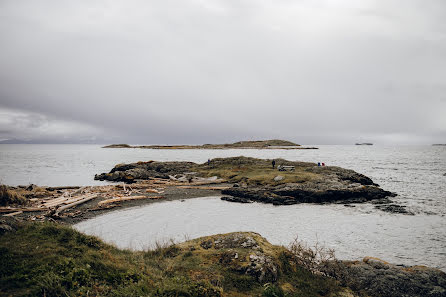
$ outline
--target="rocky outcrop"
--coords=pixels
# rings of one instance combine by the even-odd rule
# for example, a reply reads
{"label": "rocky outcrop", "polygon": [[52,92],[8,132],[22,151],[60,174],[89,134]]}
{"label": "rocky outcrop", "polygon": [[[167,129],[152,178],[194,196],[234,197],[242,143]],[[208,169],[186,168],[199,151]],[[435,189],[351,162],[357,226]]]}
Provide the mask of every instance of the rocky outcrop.
{"label": "rocky outcrop", "polygon": [[396,296],[407,297],[424,296],[435,297],[446,296],[446,274],[440,270],[423,266],[399,266],[391,264],[377,258],[370,257],[366,257],[361,261],[344,261],[335,263],[336,268],[331,270],[336,272],[333,276],[343,284],[358,292],[362,291],[371,296],[391,297]]}
{"label": "rocky outcrop", "polygon": [[139,179],[142,180],[146,180],[152,178],[156,178],[169,179],[169,175],[174,176],[172,175],[182,174],[188,171],[196,163],[188,162],[159,162],[149,161],[147,162],[140,162],[128,164],[118,164],[108,173],[104,173],[95,175],[95,180],[121,181],[129,183],[132,183]]}
{"label": "rocky outcrop", "polygon": [[286,205],[302,203],[327,203],[341,201],[344,203],[357,203],[366,202],[375,199],[380,199],[389,196],[394,196],[393,193],[383,190],[376,186],[363,186],[359,185],[354,187],[342,187],[332,188],[327,186],[325,189],[320,189],[319,185],[310,183],[305,185],[295,184],[287,184],[283,186],[273,187],[239,187],[222,190],[222,194],[233,196],[239,200],[226,197],[223,200],[234,202],[242,202],[246,203],[250,201],[254,201],[266,203],[271,203],[275,205]]}
{"label": "rocky outcrop", "polygon": [[270,245],[266,240],[255,233],[246,233],[238,232],[236,233],[232,233],[214,236],[201,240],[200,246],[204,249],[207,250],[213,249],[218,251],[220,255],[219,262],[225,264],[230,267],[231,270],[243,274],[249,275],[255,278],[260,283],[274,282],[278,280],[279,266],[278,262],[272,254],[266,254],[260,246]]}
{"label": "rocky outcrop", "polygon": [[[446,296],[446,274],[440,270],[423,266],[403,266],[391,264],[377,258],[366,257],[361,261],[343,261],[335,259],[319,263],[312,275],[323,275],[337,280],[341,285],[350,289],[352,293],[344,296],[399,297],[413,297],[418,296],[441,297]],[[222,264],[231,271],[253,277],[262,284],[279,282],[281,275],[286,274],[284,267],[293,267],[288,271],[296,271],[300,269],[306,269],[296,257],[306,257],[311,254],[311,250],[305,250],[301,253],[295,253],[291,250],[287,250],[272,245],[257,233],[249,232],[232,233],[216,235],[201,238],[182,244],[185,249],[191,249],[192,244],[198,245],[198,252],[203,251],[207,255],[212,255],[217,258],[218,263]]]}

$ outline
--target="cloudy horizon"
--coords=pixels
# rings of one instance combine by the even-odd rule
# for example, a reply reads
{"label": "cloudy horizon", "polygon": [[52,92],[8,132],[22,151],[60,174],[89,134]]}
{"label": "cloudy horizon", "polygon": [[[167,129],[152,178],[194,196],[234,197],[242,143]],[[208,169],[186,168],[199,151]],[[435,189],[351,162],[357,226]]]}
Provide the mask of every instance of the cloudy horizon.
{"label": "cloudy horizon", "polygon": [[371,142],[381,144],[429,144],[446,142],[446,2],[439,0],[426,1],[416,0],[364,0],[238,1],[196,0],[148,1],[136,0],[52,1],[48,0],[24,1],[1,0],[0,8],[0,141],[46,143],[89,143],[186,144],[218,143],[260,139],[286,139],[302,144],[351,144],[357,142]]}

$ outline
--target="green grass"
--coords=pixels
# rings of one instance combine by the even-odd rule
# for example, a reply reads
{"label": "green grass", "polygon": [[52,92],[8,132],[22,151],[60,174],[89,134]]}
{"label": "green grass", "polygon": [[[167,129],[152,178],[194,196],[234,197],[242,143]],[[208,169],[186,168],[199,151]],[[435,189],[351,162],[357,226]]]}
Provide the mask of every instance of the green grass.
{"label": "green grass", "polygon": [[[275,185],[287,183],[301,183],[317,179],[320,175],[304,170],[307,168],[296,167],[295,171],[278,171],[277,168],[273,169],[271,165],[259,164],[243,164],[239,165],[233,164],[218,164],[220,165],[207,167],[203,166],[198,167],[196,170],[206,177],[217,176],[230,182],[237,183],[244,182],[248,184],[269,185]],[[285,178],[279,181],[274,181],[274,178],[279,175]]]}
{"label": "green grass", "polygon": [[[121,250],[106,244],[96,238],[79,233],[70,227],[51,223],[24,223],[17,231],[0,235],[0,296],[189,296],[335,296],[341,288],[331,279],[313,275],[294,264],[289,253],[285,248],[272,245],[259,236],[255,238],[264,253],[274,258],[280,268],[278,281],[273,284],[259,283],[255,277],[240,272],[240,265],[247,265],[251,249],[205,249],[200,246],[201,238],[180,244],[163,247],[158,247],[155,251],[137,252]],[[238,252],[240,261],[231,261],[227,254]]]}

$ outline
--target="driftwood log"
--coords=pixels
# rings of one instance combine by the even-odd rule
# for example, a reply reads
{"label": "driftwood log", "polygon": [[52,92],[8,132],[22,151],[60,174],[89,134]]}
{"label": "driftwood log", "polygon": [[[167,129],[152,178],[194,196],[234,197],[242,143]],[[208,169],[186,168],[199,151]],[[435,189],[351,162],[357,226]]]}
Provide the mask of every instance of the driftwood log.
{"label": "driftwood log", "polygon": [[196,189],[213,190],[223,190],[231,188],[232,187],[226,186],[217,186],[213,187],[199,186],[178,186],[178,188],[185,189]]}
{"label": "driftwood log", "polygon": [[80,204],[84,203],[97,197],[97,194],[88,194],[84,196],[83,197],[83,198],[69,204],[59,207],[56,211],[54,215],[57,216],[63,211],[70,208]]}
{"label": "driftwood log", "polygon": [[132,200],[149,199],[161,199],[165,197],[161,196],[146,196],[140,195],[142,196],[132,196],[120,197],[104,200],[99,202],[98,205],[99,206],[101,207],[108,204],[116,202],[128,201]]}
{"label": "driftwood log", "polygon": [[36,207],[17,208],[13,208],[3,207],[1,208],[0,209],[0,213],[12,213],[20,211],[25,212],[29,212],[40,211],[47,210],[46,208]]}

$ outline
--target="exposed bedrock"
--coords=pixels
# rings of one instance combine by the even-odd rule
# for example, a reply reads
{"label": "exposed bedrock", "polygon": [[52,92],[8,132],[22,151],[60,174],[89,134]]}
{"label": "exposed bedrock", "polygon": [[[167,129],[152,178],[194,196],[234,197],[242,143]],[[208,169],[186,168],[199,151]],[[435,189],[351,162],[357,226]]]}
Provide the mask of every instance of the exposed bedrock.
{"label": "exposed bedrock", "polygon": [[236,202],[243,202],[254,201],[266,203],[271,203],[277,205],[287,205],[301,203],[325,203],[341,201],[353,203],[366,202],[375,199],[380,199],[389,196],[394,196],[394,194],[375,186],[360,186],[355,188],[343,189],[331,189],[321,190],[301,189],[300,187],[293,185],[286,185],[286,188],[282,189],[268,188],[233,188],[222,190],[222,194],[244,199],[245,201],[233,201]]}

